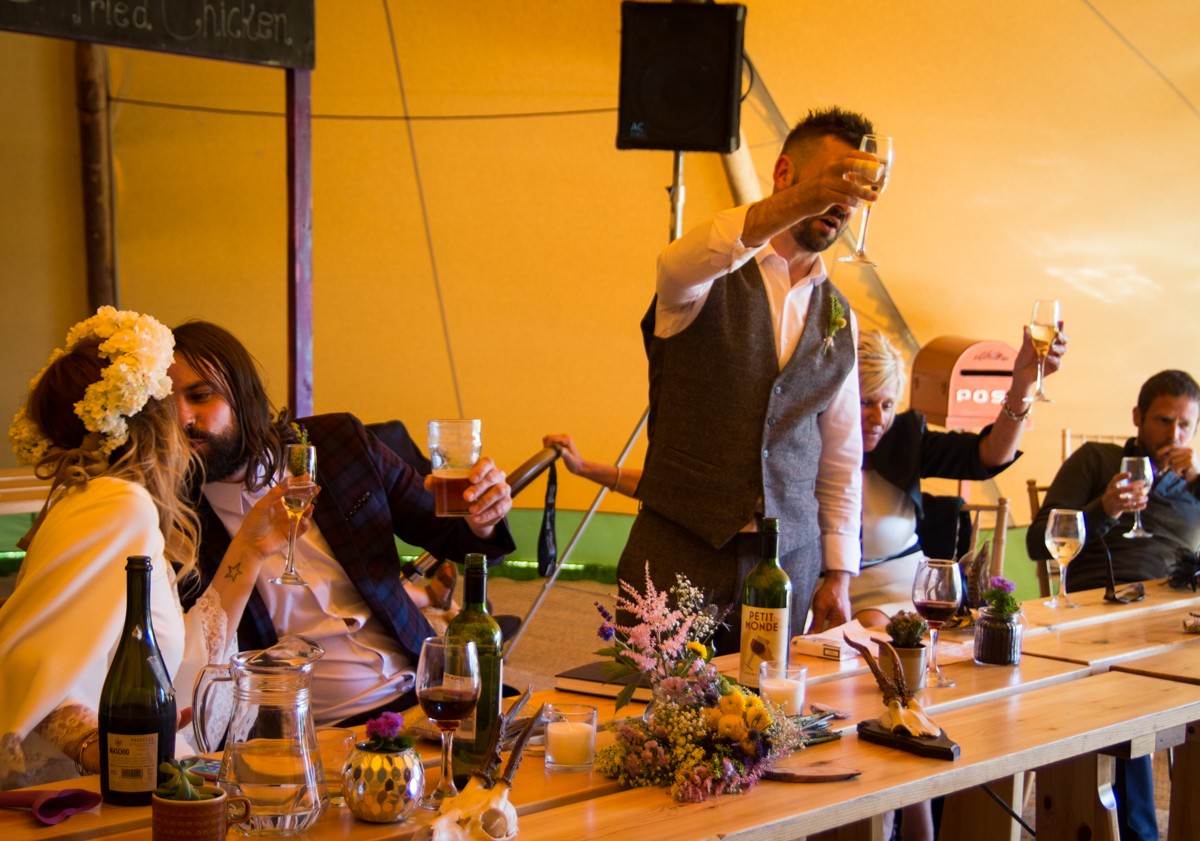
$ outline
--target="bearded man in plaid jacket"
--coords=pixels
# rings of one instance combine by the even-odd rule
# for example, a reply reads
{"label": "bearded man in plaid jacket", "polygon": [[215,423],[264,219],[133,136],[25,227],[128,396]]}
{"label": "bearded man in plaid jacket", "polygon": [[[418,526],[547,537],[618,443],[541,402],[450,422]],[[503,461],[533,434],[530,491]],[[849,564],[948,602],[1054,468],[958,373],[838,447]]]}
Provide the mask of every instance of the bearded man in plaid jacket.
{"label": "bearded man in plaid jacket", "polygon": [[[425,592],[404,586],[399,577],[400,562],[393,535],[440,558],[460,561],[467,552],[478,552],[495,561],[515,548],[503,516],[511,509],[511,494],[503,473],[484,457],[473,471],[466,497],[473,514],[464,518],[438,518],[422,477],[350,414],[328,414],[300,420],[317,452],[317,485],[321,488],[311,510],[311,523],[296,545],[296,569],[309,586],[270,583],[283,569],[282,553],[266,558],[256,570],[230,570],[230,575],[249,574],[257,577],[238,628],[238,647],[243,650],[266,648],[285,635],[300,634],[320,642],[326,653],[313,667],[312,708],[317,723],[359,723],[385,710],[400,710],[415,704],[414,675],[423,639],[434,633],[420,611]],[[208,322],[189,322],[175,329],[175,362],[170,371],[180,419],[205,467],[205,481],[196,504],[201,530],[199,562],[202,581],[189,592],[202,593],[248,512],[272,486],[284,447],[294,436],[284,419],[275,417],[252,356],[232,334]]]}

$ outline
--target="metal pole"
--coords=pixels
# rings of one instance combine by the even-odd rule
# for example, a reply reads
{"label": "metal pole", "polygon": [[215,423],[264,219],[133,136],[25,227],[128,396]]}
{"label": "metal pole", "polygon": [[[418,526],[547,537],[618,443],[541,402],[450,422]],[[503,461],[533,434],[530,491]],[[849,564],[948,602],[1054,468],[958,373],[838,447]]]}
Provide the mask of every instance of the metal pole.
{"label": "metal pole", "polygon": [[683,183],[683,151],[674,151],[673,180],[672,186],[668,190],[671,201],[671,218],[670,241],[674,241],[682,235],[683,213],[683,207],[686,192]]}
{"label": "metal pole", "polygon": [[[547,581],[537,599],[523,619],[517,634],[510,640],[504,654],[505,658],[510,657],[528,627],[530,622],[542,604],[574,549],[596,510],[608,491],[608,487],[602,486],[571,539],[553,573]],[[649,410],[648,406],[615,463],[617,467],[622,466],[647,421]]]}

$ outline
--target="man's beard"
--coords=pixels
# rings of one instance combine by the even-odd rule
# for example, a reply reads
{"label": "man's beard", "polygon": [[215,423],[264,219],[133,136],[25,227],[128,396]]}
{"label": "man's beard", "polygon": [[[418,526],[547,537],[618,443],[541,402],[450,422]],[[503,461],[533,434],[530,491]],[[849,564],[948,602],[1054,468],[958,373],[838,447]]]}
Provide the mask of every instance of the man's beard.
{"label": "man's beard", "polygon": [[803,219],[789,230],[796,244],[810,253],[820,253],[831,247],[837,240],[848,219],[836,211],[832,211],[821,215],[836,217],[841,221],[834,231],[827,231],[818,223],[816,218]]}
{"label": "man's beard", "polygon": [[204,469],[204,482],[224,481],[238,471],[247,463],[244,454],[244,441],[240,428],[235,427],[222,436],[193,429],[187,431],[190,440],[205,443],[205,448],[197,452],[197,456]]}

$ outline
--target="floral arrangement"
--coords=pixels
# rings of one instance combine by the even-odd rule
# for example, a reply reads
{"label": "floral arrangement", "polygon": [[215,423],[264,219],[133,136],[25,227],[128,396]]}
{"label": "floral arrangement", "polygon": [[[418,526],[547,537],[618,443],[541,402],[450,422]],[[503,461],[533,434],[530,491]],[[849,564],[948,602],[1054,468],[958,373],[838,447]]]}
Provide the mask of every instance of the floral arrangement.
{"label": "floral arrangement", "polygon": [[[99,355],[110,362],[100,380],[88,386],[83,399],[74,405],[75,412],[89,432],[98,434],[101,443],[95,452],[104,459],[129,439],[126,418],[140,412],[150,398],[162,399],[170,395],[172,387],[167,371],[172,363],[174,340],[171,331],[151,316],[104,306],[92,317],[75,325],[68,333],[65,349],[56,349],[47,364],[30,382],[31,392],[50,366],[86,339],[100,338]],[[52,443],[22,407],[17,413],[9,431],[9,440],[20,464],[35,465],[48,453]]]}
{"label": "floral arrangement", "polygon": [[993,576],[989,582],[990,588],[984,591],[983,596],[984,600],[988,602],[993,613],[1001,615],[1008,615],[1018,613],[1021,609],[1021,604],[1013,595],[1015,588],[1015,584],[1002,576]]}
{"label": "floral arrangement", "polygon": [[[716,670],[706,643],[720,625],[725,613],[712,607],[684,576],[677,576],[677,584],[668,592],[657,591],[650,579],[648,565],[645,596],[623,581],[615,606],[633,614],[639,623],[629,628],[616,624],[610,612],[596,604],[603,618],[598,636],[614,644],[596,653],[614,658],[607,670],[610,678],[636,674],[647,676],[655,690],[652,719],[626,719],[609,725],[618,740],[598,752],[594,769],[628,787],[668,786],[675,801],[700,802],[718,794],[740,792],[754,785],[774,762],[801,746],[838,737],[823,730],[829,715],[789,718],[778,705],[762,699]],[[630,684],[618,699],[618,707],[627,703],[636,684]]]}
{"label": "floral arrangement", "polygon": [[395,753],[412,747],[415,741],[411,738],[402,734],[404,727],[404,720],[402,715],[394,712],[384,712],[377,718],[369,720],[366,725],[366,732],[368,740],[362,749],[372,752],[381,753]]}

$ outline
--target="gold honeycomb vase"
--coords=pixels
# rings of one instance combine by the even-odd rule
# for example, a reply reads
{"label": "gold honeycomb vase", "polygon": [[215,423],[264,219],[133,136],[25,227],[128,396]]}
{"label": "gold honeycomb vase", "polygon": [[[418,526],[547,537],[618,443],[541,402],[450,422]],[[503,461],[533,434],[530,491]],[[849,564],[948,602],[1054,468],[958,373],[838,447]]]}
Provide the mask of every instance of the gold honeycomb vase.
{"label": "gold honeycomb vase", "polygon": [[351,752],[342,773],[343,794],[347,806],[356,817],[369,822],[386,823],[402,820],[411,813],[424,792],[425,776],[419,756],[411,749],[395,752],[374,752],[367,749],[367,742],[359,742]]}

